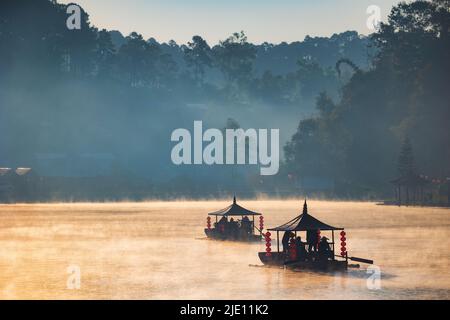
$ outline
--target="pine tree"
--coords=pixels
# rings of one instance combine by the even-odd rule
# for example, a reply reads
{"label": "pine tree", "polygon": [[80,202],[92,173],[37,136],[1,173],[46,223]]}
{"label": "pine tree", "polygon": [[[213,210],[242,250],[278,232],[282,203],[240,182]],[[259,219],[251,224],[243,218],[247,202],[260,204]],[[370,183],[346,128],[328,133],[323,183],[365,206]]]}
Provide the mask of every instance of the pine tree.
{"label": "pine tree", "polygon": [[413,152],[411,144],[409,139],[408,137],[404,139],[401,149],[398,161],[398,171],[401,177],[405,177],[413,175],[415,173],[415,169]]}

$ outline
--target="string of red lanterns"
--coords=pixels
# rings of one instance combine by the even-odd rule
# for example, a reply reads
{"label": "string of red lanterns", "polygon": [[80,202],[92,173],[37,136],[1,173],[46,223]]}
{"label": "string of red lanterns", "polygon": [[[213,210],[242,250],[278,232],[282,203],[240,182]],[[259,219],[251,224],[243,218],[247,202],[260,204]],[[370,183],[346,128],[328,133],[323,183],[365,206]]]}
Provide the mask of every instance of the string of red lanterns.
{"label": "string of red lanterns", "polygon": [[271,234],[272,233],[268,232],[265,234],[266,248],[266,256],[269,257],[272,255],[271,252],[272,251],[271,246]]}
{"label": "string of red lanterns", "polygon": [[317,230],[317,238],[316,247],[316,251],[318,251],[319,244],[321,239],[321,231],[319,230]]}
{"label": "string of red lanterns", "polygon": [[261,233],[264,228],[264,217],[262,216],[259,217],[259,221],[260,231],[261,231]]}
{"label": "string of red lanterns", "polygon": [[342,257],[346,257],[347,253],[346,246],[346,233],[347,232],[343,231],[340,233],[341,239],[340,237],[341,243],[341,255]]}
{"label": "string of red lanterns", "polygon": [[208,216],[207,219],[207,229],[210,230],[211,230],[211,217]]}

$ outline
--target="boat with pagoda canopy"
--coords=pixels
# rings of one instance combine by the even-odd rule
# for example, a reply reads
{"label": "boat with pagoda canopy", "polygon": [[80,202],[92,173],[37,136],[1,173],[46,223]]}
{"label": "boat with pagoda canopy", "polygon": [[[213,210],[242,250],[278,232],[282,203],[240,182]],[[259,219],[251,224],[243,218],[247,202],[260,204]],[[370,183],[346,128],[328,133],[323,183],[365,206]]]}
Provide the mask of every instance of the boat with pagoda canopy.
{"label": "boat with pagoda canopy", "polygon": [[[295,269],[318,271],[345,271],[349,266],[349,260],[369,264],[373,264],[372,260],[353,257],[349,256],[346,248],[347,242],[345,229],[340,227],[335,227],[318,220],[309,214],[306,199],[305,201],[302,214],[296,217],[290,221],[278,227],[268,229],[268,232],[264,235],[266,243],[266,252],[259,252],[259,257],[264,265],[275,266],[284,266]],[[340,241],[340,254],[335,254],[335,233],[339,231]],[[272,233],[276,234],[276,243],[277,247],[275,252],[272,251]],[[283,238],[283,247],[280,251],[280,233],[284,233]],[[325,237],[323,232],[331,232],[331,242]],[[306,233],[306,243],[301,240],[301,233]]]}
{"label": "boat with pagoda canopy", "polygon": [[[218,211],[209,213],[207,219],[207,226],[205,229],[205,233],[208,238],[219,240],[225,240],[249,242],[262,241],[262,233],[264,226],[264,218],[261,213],[255,212],[247,209],[237,204],[236,197],[233,198],[233,203],[227,207]],[[255,217],[259,217],[259,229],[255,224]],[[215,217],[215,222],[211,226],[211,217]]]}

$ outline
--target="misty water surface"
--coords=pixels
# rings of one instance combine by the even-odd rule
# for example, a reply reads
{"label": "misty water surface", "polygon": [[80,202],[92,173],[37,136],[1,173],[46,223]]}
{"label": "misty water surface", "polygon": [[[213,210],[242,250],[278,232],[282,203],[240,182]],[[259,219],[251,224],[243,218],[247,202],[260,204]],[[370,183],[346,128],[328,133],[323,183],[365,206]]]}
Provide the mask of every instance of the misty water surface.
{"label": "misty water surface", "polygon": [[[366,284],[368,276],[365,269],[350,271],[346,274],[317,274],[262,267],[256,252],[264,250],[264,244],[241,244],[205,240],[203,231],[207,213],[227,206],[228,201],[188,202],[166,202],[87,204],[0,205],[0,298],[51,299],[93,298],[106,299],[358,299],[450,298],[449,264],[450,260],[450,210],[435,208],[404,208],[380,206],[372,203],[309,201],[310,213],[330,224],[346,227],[350,255],[374,259],[382,272],[381,290],[369,290]],[[264,214],[267,227],[282,224],[301,212],[302,201],[286,201],[241,201],[242,205]],[[79,266],[81,271],[81,289],[67,290],[68,266]]]}

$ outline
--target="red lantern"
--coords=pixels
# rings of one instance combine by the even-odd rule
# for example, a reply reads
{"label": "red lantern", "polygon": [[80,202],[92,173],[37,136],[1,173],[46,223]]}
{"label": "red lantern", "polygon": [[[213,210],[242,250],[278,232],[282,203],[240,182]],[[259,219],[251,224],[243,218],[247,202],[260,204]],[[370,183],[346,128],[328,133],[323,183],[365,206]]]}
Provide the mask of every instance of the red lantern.
{"label": "red lantern", "polygon": [[343,237],[345,237],[346,234],[345,231],[343,231],[339,234]]}
{"label": "red lantern", "polygon": [[346,246],[346,242],[344,241],[341,242],[341,247],[345,248]]}
{"label": "red lantern", "polygon": [[346,241],[346,237],[341,237],[341,241]]}

